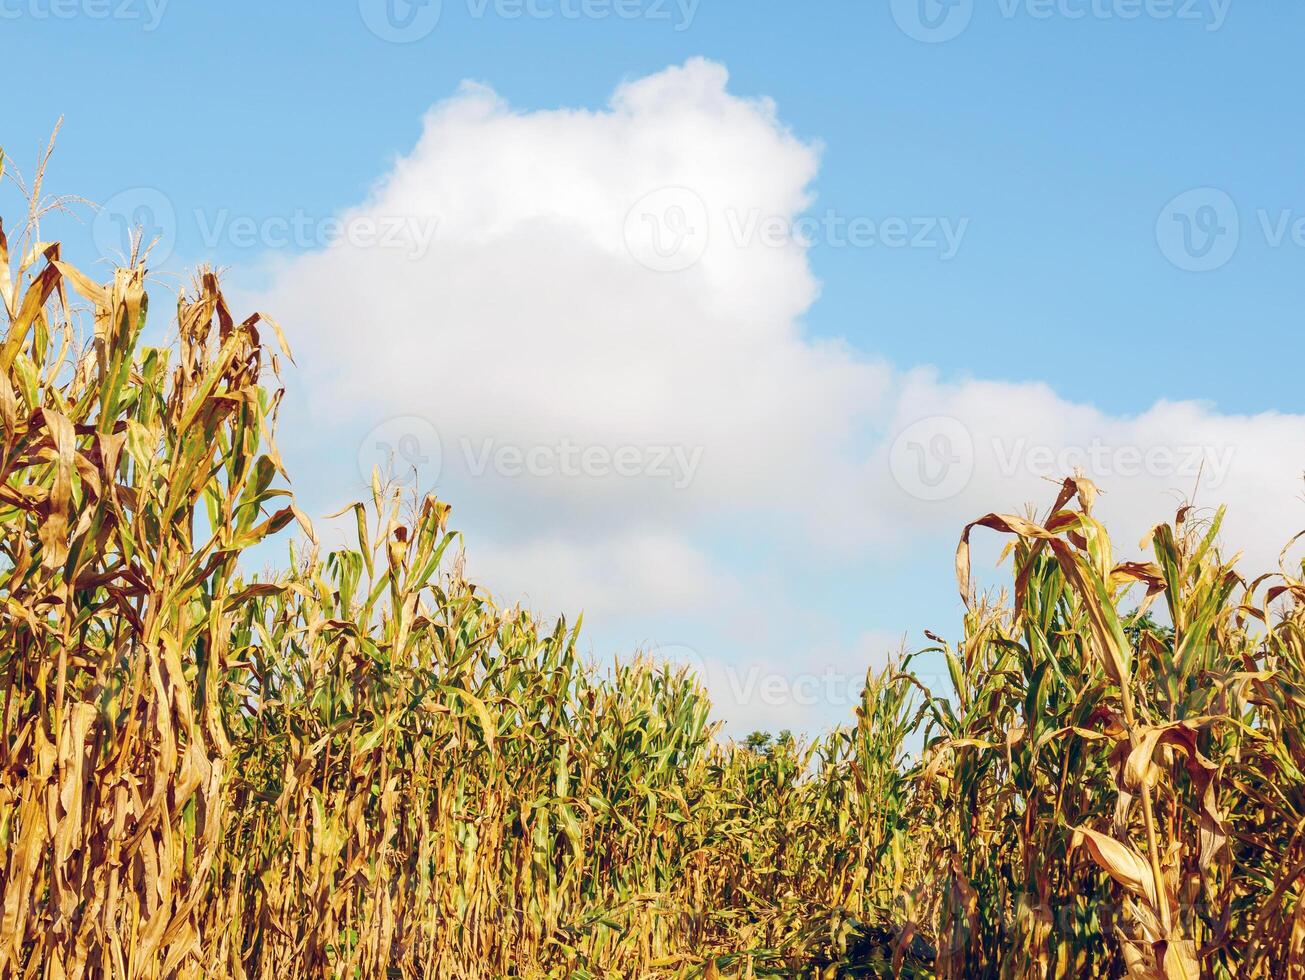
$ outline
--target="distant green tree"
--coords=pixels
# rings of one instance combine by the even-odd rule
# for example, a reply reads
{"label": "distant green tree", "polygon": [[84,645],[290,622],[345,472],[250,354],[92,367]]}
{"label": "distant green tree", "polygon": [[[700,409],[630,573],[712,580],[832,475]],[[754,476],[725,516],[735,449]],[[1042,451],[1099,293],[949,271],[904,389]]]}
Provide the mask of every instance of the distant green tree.
{"label": "distant green tree", "polygon": [[757,730],[750,733],[744,740],[744,747],[755,753],[764,754],[768,751],[772,741],[772,737],[770,733]]}
{"label": "distant green tree", "polygon": [[746,737],[743,743],[744,747],[759,755],[768,755],[774,750],[782,747],[789,748],[795,744],[795,737],[790,729],[782,729],[777,736],[767,732],[755,730]]}
{"label": "distant green tree", "polygon": [[1149,610],[1140,614],[1137,609],[1123,617],[1122,627],[1130,642],[1136,647],[1143,633],[1150,633],[1165,643],[1171,642],[1173,638],[1173,628],[1160,625]]}

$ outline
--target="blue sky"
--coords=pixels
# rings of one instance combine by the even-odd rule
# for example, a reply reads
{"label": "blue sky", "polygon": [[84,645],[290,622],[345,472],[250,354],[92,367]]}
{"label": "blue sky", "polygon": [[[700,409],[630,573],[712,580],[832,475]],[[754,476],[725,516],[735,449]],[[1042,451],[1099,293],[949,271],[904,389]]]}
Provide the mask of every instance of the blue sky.
{"label": "blue sky", "polygon": [[[46,188],[105,202],[144,186],[158,190],[178,217],[168,270],[208,258],[228,267],[231,287],[282,300],[292,317],[272,308],[311,365],[318,324],[295,321],[315,242],[272,240],[275,221],[297,214],[316,224],[372,198],[398,160],[415,160],[427,113],[472,79],[490,88],[517,116],[568,129],[549,110],[584,109],[601,116],[617,88],[700,58],[727,71],[729,100],[774,100],[774,127],[760,153],[788,136],[810,152],[775,168],[774,201],[806,188],[806,206],[763,205],[790,226],[804,215],[811,243],[782,268],[794,277],[791,324],[809,353],[828,341],[849,352],[836,377],[879,377],[884,390],[847,438],[755,461],[757,481],[790,484],[767,469],[815,471],[770,512],[764,495],[732,508],[716,499],[652,504],[645,561],[724,594],[718,604],[627,602],[593,614],[596,653],[643,645],[691,647],[709,661],[854,665],[880,655],[893,636],[929,627],[954,633],[959,608],[949,571],[962,520],[1051,496],[1044,470],[1084,458],[1099,437],[1113,454],[1100,481],[1128,534],[1169,516],[1173,488],[1188,486],[1190,473],[1164,461],[1135,476],[1118,452],[1167,446],[1229,453],[1233,468],[1202,502],[1226,499],[1244,509],[1251,557],[1268,556],[1305,522],[1299,496],[1303,400],[1292,376],[1305,301],[1305,129],[1298,67],[1305,8],[1285,0],[968,0],[808,4],[711,0],[444,0],[429,32],[430,5],[411,9],[421,38],[387,42],[384,3],[0,0],[0,26],[10,78],[27,80],[4,110],[0,144],[26,170],[59,115],[66,119]],[[519,491],[452,479],[439,487],[464,517],[472,553],[481,534],[504,567],[550,576],[546,542],[568,540],[578,566],[593,547],[617,548],[643,497],[599,492],[593,504],[575,504],[572,484]],[[826,527],[774,534],[790,507],[827,507],[815,484],[880,464],[912,445],[922,465],[952,452],[935,419],[960,419],[967,442],[1021,452],[1044,443],[1053,463],[983,470],[943,500],[868,501],[877,516],[853,534]],[[325,424],[290,418],[283,446],[309,507],[322,514],[356,491],[356,444],[380,417],[440,415],[369,395]],[[534,171],[491,155],[531,151],[528,136],[446,121],[446,137],[468,142],[454,156],[433,148],[423,159],[434,182],[483,153],[519,187]],[[92,265],[102,250],[88,224],[52,223],[74,258]],[[681,184],[684,167],[728,145],[695,148],[674,128],[662,129]],[[545,502],[568,513],[551,538],[525,526]],[[775,709],[775,723],[839,717],[816,706],[804,716]],[[898,220],[923,247],[886,245]],[[900,493],[903,478],[892,484],[867,475],[870,496]],[[539,603],[572,605],[586,578]],[[19,218],[12,188],[0,192],[9,228]],[[612,587],[635,597],[643,570],[623,586],[617,562]],[[685,296],[667,291],[663,316],[676,319]],[[340,392],[310,379],[302,385],[335,404]],[[459,435],[436,417],[446,458]],[[874,229],[874,244],[848,244],[851,228]],[[258,228],[247,241],[228,229],[236,217]],[[841,401],[807,420],[825,430]],[[841,457],[826,474],[814,453]],[[794,383],[795,407],[813,388]],[[687,100],[674,85],[657,98]]]}

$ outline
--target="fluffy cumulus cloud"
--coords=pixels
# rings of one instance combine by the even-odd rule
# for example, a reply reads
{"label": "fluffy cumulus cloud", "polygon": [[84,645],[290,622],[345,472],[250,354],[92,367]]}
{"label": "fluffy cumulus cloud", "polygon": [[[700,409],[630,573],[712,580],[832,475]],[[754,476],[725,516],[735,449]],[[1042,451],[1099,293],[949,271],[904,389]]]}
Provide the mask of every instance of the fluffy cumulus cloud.
{"label": "fluffy cumulus cloud", "polygon": [[1118,417],[1061,398],[1047,385],[973,381],[943,383],[929,369],[902,373],[892,399],[891,437],[878,446],[870,468],[878,499],[899,502],[887,508],[899,533],[915,533],[938,522],[952,528],[989,510],[1024,513],[1030,504],[1046,505],[1057,481],[1079,470],[1093,479],[1103,491],[1094,511],[1112,531],[1120,551],[1135,555],[1140,539],[1159,521],[1171,518],[1181,504],[1194,503],[1197,517],[1209,517],[1220,504],[1228,505],[1224,539],[1242,549],[1249,569],[1277,568],[1280,550],[1294,532],[1305,528],[1302,473],[1305,468],[1305,417],[1275,413],[1247,416],[1225,415],[1201,403],[1160,401],[1138,416]]}
{"label": "fluffy cumulus cloud", "polygon": [[[1103,484],[1102,513],[1119,522],[1129,543],[1201,480],[1201,501],[1234,504],[1233,533],[1264,561],[1305,515],[1298,499],[1305,421],[1295,416],[1229,417],[1203,405],[1162,403],[1135,418],[1116,418],[1061,398],[1048,386],[940,379],[927,368],[894,369],[873,354],[805,335],[801,319],[819,295],[803,243],[765,232],[798,218],[810,203],[820,153],[786,129],[771,102],[732,95],[724,67],[698,59],[621,85],[603,110],[516,111],[485,86],[470,84],[429,112],[419,143],[383,176],[368,199],[343,215],[340,241],[279,266],[261,303],[291,329],[313,432],[356,433],[360,461],[398,459],[469,517],[469,564],[495,591],[545,612],[585,609],[590,622],[620,622],[647,647],[667,644],[658,622],[677,622],[675,645],[696,650],[694,622],[718,649],[694,655],[790,677],[856,674],[900,644],[900,630],[928,624],[869,623],[861,635],[839,622],[813,625],[799,590],[782,574],[757,574],[757,563],[781,570],[795,554],[826,556],[830,576],[869,547],[898,562],[895,546],[920,533],[947,532],[980,513],[1050,498],[1049,479],[1079,466]],[[746,682],[713,685],[735,719],[800,727],[831,720],[813,680],[803,692],[780,711]]]}

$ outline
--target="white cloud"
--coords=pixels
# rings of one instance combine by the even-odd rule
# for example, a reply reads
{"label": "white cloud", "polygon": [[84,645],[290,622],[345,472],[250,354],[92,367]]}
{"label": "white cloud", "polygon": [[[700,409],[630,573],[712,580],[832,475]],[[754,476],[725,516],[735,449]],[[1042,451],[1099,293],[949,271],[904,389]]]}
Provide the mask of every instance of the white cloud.
{"label": "white cloud", "polygon": [[[758,240],[739,248],[724,231],[727,210],[792,216],[806,204],[818,154],[779,125],[772,104],[731,96],[723,67],[699,60],[619,87],[608,110],[515,113],[484,87],[470,85],[429,113],[421,140],[346,223],[366,212],[379,221],[439,221],[432,248],[415,261],[406,250],[339,246],[301,258],[281,269],[265,305],[287,323],[304,325],[295,343],[314,397],[315,417],[413,415],[432,420],[445,446],[441,487],[454,491],[475,479],[476,494],[490,494],[500,514],[535,517],[542,502],[555,523],[586,527],[640,513],[647,519],[681,519],[729,507],[785,506],[795,518],[822,487],[851,488],[856,466],[848,448],[887,380],[887,369],[835,345],[810,343],[800,333],[798,318],[815,299],[817,287],[801,247],[772,248]],[[643,450],[647,470],[665,446],[701,456],[688,494],[672,478],[518,479],[495,471],[477,480],[470,466],[486,446],[524,450],[565,445]],[[652,191],[685,186],[707,203],[714,235],[696,265],[678,272],[657,272],[635,261],[624,233],[631,208]],[[637,234],[657,230],[635,222]]]}
{"label": "white cloud", "polygon": [[[1045,507],[1065,466],[1108,460],[1099,512],[1118,522],[1125,551],[1149,525],[1172,515],[1178,492],[1194,485],[1189,456],[1168,461],[1156,447],[1209,453],[1201,501],[1233,503],[1228,533],[1263,563],[1305,518],[1298,496],[1305,457],[1305,420],[1298,416],[1232,417],[1197,404],[1162,402],[1135,418],[1120,418],[1065,400],[1046,385],[940,380],[928,369],[895,372],[871,354],[804,336],[800,319],[819,294],[805,251],[796,241],[777,246],[738,230],[760,215],[792,221],[809,205],[819,152],[783,127],[771,102],[732,95],[722,66],[697,60],[619,86],[605,110],[514,111],[486,87],[470,84],[428,113],[422,137],[345,222],[436,229],[428,248],[363,247],[344,241],[273,269],[273,287],[260,300],[291,332],[315,427],[359,432],[398,415],[430,420],[443,447],[437,489],[466,515],[470,564],[496,593],[546,611],[586,609],[590,620],[639,620],[655,646],[663,616],[736,624],[735,645],[710,659],[798,670],[867,660],[863,646],[815,639],[785,569],[798,549],[823,557],[829,580],[838,579],[845,560],[875,548],[885,562],[901,562],[913,536],[953,539],[963,522],[990,510],[1020,510],[1025,500]],[[937,624],[892,622],[893,610],[878,610],[887,637]],[[813,717],[805,705],[773,726]],[[952,596],[949,582],[939,581],[940,609]]]}
{"label": "white cloud", "polygon": [[900,657],[907,647],[906,637],[882,631],[864,631],[846,646],[817,644],[796,657],[764,649],[743,660],[725,658],[683,643],[661,643],[645,651],[652,660],[690,669],[709,694],[716,717],[725,722],[723,737],[741,739],[754,730],[776,732],[785,728],[798,733],[815,733],[836,723],[852,721],[869,671],[878,674]]}
{"label": "white cloud", "polygon": [[497,592],[532,609],[550,612],[583,610],[588,618],[612,620],[636,612],[642,616],[663,616],[686,613],[707,613],[723,604],[739,602],[738,583],[715,568],[711,558],[686,539],[668,532],[620,532],[593,542],[579,543],[562,536],[531,539],[524,542],[469,544],[468,569],[472,580],[492,582]]}
{"label": "white cloud", "polygon": [[[1120,417],[1061,398],[1047,385],[973,381],[943,383],[929,370],[904,373],[894,393],[893,439],[881,443],[869,468],[876,498],[886,501],[875,519],[905,535],[939,524],[952,529],[988,511],[1022,513],[1030,503],[1044,513],[1055,492],[1054,483],[1080,467],[1103,491],[1094,512],[1111,530],[1117,553],[1139,555],[1138,541],[1155,524],[1172,519],[1181,502],[1195,501],[1199,516],[1209,516],[1220,503],[1229,505],[1223,536],[1229,546],[1244,551],[1248,571],[1276,569],[1280,548],[1305,524],[1302,473],[1305,468],[1305,417],[1274,412],[1251,416],[1225,415],[1206,404],[1160,400],[1138,416]],[[930,501],[933,487],[951,495]]]}

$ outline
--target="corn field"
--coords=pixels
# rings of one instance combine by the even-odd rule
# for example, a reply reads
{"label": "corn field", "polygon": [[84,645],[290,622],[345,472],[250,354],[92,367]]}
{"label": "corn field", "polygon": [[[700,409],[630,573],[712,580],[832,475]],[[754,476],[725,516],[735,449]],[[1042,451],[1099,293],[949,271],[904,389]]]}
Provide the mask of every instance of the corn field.
{"label": "corn field", "polygon": [[[214,273],[202,270],[179,304],[169,347],[143,345],[149,299],[140,255],[101,283],[68,264],[29,224],[12,252],[0,225],[0,293],[7,323],[0,348],[0,606],[0,978],[945,977],[1305,978],[1305,582],[1289,569],[1249,578],[1221,548],[1220,518],[1185,508],[1151,533],[1144,559],[1121,561],[1093,511],[1095,486],[1071,476],[1043,514],[987,514],[963,531],[956,569],[967,611],[961,637],[927,648],[949,668],[948,690],[931,690],[908,659],[868,678],[855,717],[822,739],[747,747],[720,739],[706,694],[692,674],[639,657],[602,671],[577,653],[580,623],[550,623],[502,606],[463,576],[446,503],[408,499],[379,484],[354,507],[356,546],[322,552],[273,443],[286,341],[268,316],[234,314]],[[1003,596],[976,596],[969,583],[969,539],[974,532],[1006,535],[1013,583]],[[251,578],[240,571],[241,553],[292,524],[301,526],[285,573]]]}

